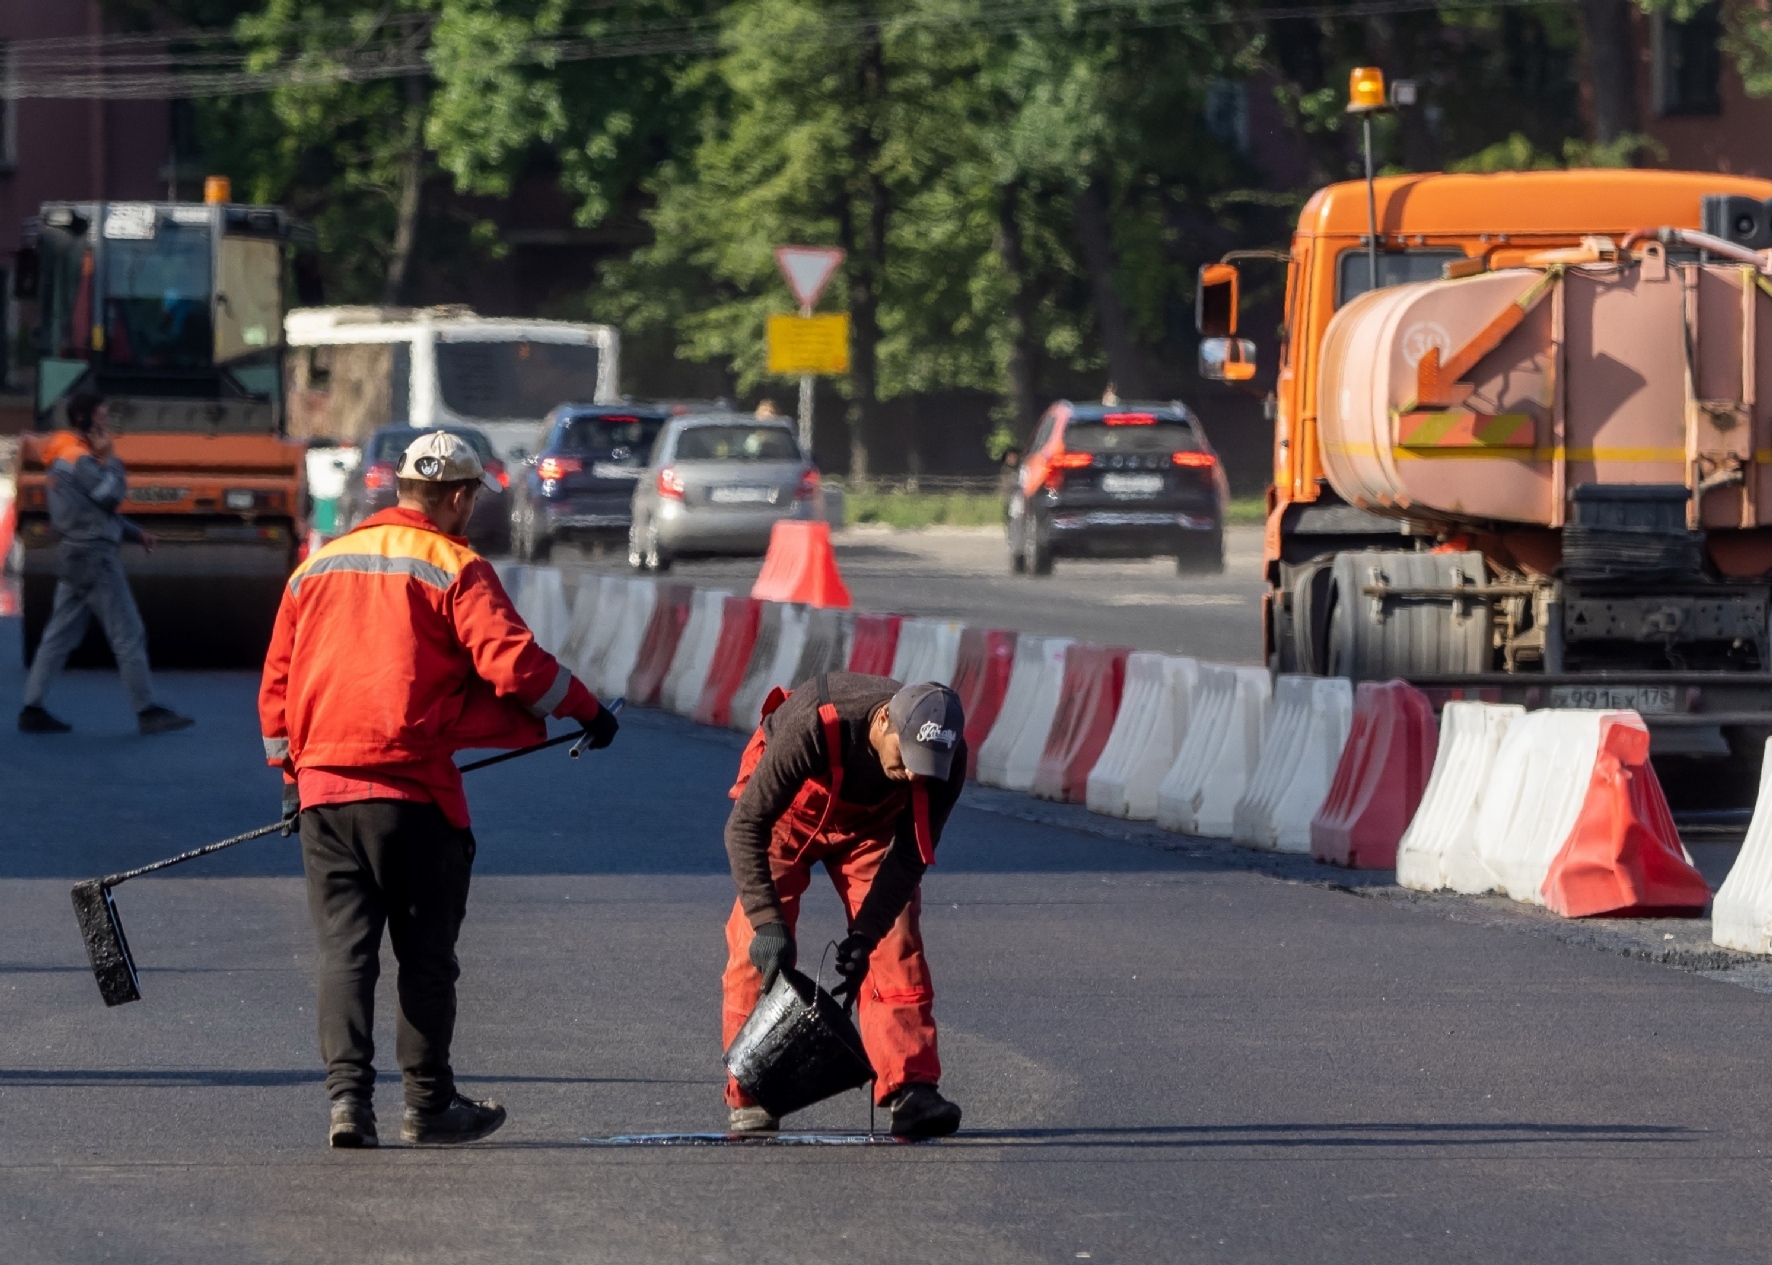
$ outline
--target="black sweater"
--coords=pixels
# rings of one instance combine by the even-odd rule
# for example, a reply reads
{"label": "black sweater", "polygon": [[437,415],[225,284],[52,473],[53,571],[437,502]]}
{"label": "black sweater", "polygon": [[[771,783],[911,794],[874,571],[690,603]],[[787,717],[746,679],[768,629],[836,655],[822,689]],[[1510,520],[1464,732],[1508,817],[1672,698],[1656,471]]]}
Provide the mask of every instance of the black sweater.
{"label": "black sweater", "polygon": [[[767,742],[766,752],[731,811],[725,830],[725,843],[741,906],[754,927],[781,919],[780,905],[769,867],[768,850],[773,827],[809,779],[828,780],[831,765],[824,730],[817,714],[820,703],[815,680],[799,687],[764,724]],[[891,678],[842,672],[828,673],[828,698],[837,709],[844,774],[839,801],[857,805],[875,805],[906,786],[887,778],[867,734],[873,716],[901,686]],[[896,825],[893,843],[850,930],[877,940],[891,927],[915,891],[924,870],[915,837],[909,800]],[[936,842],[964,784],[968,753],[963,740],[956,745],[949,779],[928,786],[930,831]]]}

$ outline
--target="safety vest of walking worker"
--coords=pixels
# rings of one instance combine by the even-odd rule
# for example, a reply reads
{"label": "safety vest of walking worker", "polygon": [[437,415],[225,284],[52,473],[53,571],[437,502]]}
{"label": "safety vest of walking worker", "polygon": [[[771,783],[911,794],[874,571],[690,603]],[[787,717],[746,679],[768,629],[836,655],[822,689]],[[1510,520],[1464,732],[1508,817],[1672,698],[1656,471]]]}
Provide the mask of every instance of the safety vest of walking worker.
{"label": "safety vest of walking worker", "polygon": [[536,642],[489,564],[460,537],[445,535],[420,512],[396,507],[381,511],[310,556],[292,575],[274,629],[261,688],[260,711],[266,759],[299,781],[303,807],[365,798],[360,774],[421,788],[459,829],[470,825],[465,795],[452,756],[461,749],[518,747],[543,740],[548,715],[588,723],[600,711],[596,698]]}
{"label": "safety vest of walking worker", "polygon": [[[723,979],[723,1043],[729,1046],[777,971],[795,964],[793,932],[813,864],[824,862],[848,917],[848,932],[835,955],[840,988],[859,1003],[858,1025],[876,1077],[876,1099],[892,1111],[893,1132],[919,1136],[951,1132],[959,1125],[959,1109],[936,1092],[941,1073],[933,1011],[933,987],[920,931],[919,884],[964,781],[967,764],[962,707],[952,691],[931,682],[904,688],[889,678],[837,671],[807,682],[784,699],[774,692],[742,763],[724,836],[738,895],[726,929],[729,956]],[[778,1123],[729,1079],[726,1092],[733,1131],[772,1131]]]}

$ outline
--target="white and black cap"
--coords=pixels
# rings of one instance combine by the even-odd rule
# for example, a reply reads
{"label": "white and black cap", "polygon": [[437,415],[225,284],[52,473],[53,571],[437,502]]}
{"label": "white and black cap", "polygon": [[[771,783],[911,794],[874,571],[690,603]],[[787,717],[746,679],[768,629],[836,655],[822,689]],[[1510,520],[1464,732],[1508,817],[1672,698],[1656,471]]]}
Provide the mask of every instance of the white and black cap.
{"label": "white and black cap", "polygon": [[961,703],[954,691],[937,683],[926,682],[903,688],[892,697],[888,705],[889,720],[899,737],[903,763],[913,775],[940,780],[949,778],[954,753],[963,734],[965,721]]}
{"label": "white and black cap", "polygon": [[489,490],[496,492],[501,490],[498,480],[487,472],[473,448],[461,437],[444,430],[434,430],[422,435],[408,446],[402,456],[396,472],[397,478],[434,482],[457,482],[477,479]]}

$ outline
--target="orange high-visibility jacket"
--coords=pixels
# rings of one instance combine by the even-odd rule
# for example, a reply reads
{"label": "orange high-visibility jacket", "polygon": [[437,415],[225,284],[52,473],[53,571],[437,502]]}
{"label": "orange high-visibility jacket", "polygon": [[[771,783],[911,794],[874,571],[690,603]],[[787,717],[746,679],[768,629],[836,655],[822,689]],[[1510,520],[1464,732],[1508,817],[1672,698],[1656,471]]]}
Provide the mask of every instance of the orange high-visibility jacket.
{"label": "orange high-visibility jacket", "polygon": [[596,698],[533,639],[491,566],[461,538],[444,535],[421,513],[396,507],[380,512],[316,552],[293,572],[282,599],[261,683],[259,705],[266,760],[289,774],[304,768],[364,769],[429,762],[467,748],[516,747],[541,741],[549,714],[587,722],[599,711]]}

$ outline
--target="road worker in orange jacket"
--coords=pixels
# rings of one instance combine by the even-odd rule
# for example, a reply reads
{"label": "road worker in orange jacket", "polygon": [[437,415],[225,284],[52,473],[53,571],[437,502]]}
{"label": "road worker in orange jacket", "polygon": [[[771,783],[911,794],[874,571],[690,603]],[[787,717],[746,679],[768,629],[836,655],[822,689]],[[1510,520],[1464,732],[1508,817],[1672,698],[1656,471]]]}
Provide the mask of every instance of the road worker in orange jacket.
{"label": "road worker in orange jacket", "polygon": [[520,747],[543,740],[548,715],[585,725],[594,748],[609,745],[617,721],[571,673],[537,645],[490,566],[463,537],[479,488],[492,485],[473,449],[458,437],[436,430],[412,442],[397,467],[399,502],[314,553],[291,576],[280,607],[261,685],[259,707],[267,762],[284,770],[286,830],[299,824],[310,912],[319,944],[318,1032],[332,1105],[328,1140],[333,1147],[375,1146],[373,1004],[384,924],[399,965],[396,1052],[405,1083],[404,1141],[422,1143],[470,1142],[499,1128],[507,1114],[497,1103],[473,1101],[457,1093],[449,1056],[455,1018],[456,941],[465,910],[475,845],[460,774],[452,758],[462,748]]}
{"label": "road worker in orange jacket", "polygon": [[[848,931],[835,953],[836,995],[859,1002],[859,1033],[874,1071],[876,1101],[888,1108],[894,1134],[915,1137],[946,1135],[958,1128],[962,1111],[937,1090],[941,1072],[933,1010],[934,991],[920,930],[920,881],[964,783],[967,763],[962,706],[953,691],[933,682],[902,687],[890,678],[835,671],[804,684],[782,701],[774,694],[742,763],[724,839],[738,894],[726,927],[728,958],[723,980],[723,1035],[728,1048],[777,974],[796,965],[795,929],[800,900],[815,864],[824,863],[848,915]],[[728,1078],[729,1130],[740,1133],[775,1131],[779,1122]]]}

